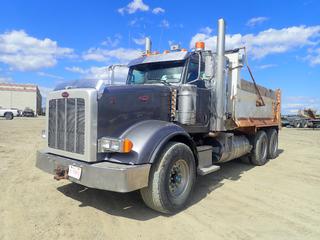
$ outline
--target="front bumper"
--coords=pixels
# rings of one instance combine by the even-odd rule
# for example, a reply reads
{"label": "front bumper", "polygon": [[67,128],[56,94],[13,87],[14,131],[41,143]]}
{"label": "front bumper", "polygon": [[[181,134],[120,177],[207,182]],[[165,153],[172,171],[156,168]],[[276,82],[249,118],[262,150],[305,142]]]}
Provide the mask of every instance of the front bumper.
{"label": "front bumper", "polygon": [[88,163],[71,159],[69,158],[59,156],[42,151],[38,151],[37,154],[36,167],[46,172],[55,175],[57,169],[67,171],[70,165],[76,166],[81,168],[81,175],[80,180],[67,176],[70,181],[92,188],[120,192],[128,192],[143,188],[148,185],[148,178],[151,165],[150,164],[136,165],[129,165],[107,162]]}

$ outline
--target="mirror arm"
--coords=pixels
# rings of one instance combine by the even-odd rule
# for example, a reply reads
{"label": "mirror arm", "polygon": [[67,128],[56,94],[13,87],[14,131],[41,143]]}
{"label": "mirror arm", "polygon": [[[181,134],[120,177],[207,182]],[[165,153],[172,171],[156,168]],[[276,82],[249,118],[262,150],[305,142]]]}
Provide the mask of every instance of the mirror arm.
{"label": "mirror arm", "polygon": [[198,53],[199,57],[199,61],[198,72],[198,80],[200,78],[201,68],[201,64],[202,58],[200,52]]}
{"label": "mirror arm", "polygon": [[202,79],[200,79],[201,67],[201,62],[202,58],[200,52],[197,52],[197,53],[199,57],[199,62],[198,66],[199,64],[198,69],[198,77],[196,79],[189,82],[188,83],[188,84],[193,83]]}

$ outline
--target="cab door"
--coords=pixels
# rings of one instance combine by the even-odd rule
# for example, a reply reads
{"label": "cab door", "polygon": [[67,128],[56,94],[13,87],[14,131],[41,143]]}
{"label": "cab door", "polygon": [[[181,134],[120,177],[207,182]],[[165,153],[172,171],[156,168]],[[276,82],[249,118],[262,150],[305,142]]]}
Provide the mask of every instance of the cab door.
{"label": "cab door", "polygon": [[210,117],[210,97],[211,95],[210,90],[206,86],[206,82],[203,77],[205,69],[205,64],[204,57],[202,57],[200,52],[196,52],[192,54],[188,60],[184,84],[192,84],[197,86],[197,102],[196,125],[198,126],[205,127],[205,128],[209,127]]}

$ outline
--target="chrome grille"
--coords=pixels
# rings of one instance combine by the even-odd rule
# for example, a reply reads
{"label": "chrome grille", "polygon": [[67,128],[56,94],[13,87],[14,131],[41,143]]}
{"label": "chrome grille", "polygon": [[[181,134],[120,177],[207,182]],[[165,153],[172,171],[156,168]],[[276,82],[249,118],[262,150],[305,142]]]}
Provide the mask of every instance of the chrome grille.
{"label": "chrome grille", "polygon": [[48,146],[52,148],[80,154],[84,154],[85,140],[85,102],[83,98],[65,98],[61,99],[53,99],[49,101],[49,105],[48,138]]}

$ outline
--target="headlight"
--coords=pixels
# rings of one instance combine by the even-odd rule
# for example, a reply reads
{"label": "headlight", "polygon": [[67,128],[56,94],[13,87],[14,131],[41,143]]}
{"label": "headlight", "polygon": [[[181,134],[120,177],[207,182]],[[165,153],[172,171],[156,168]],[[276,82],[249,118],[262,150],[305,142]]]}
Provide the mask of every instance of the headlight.
{"label": "headlight", "polygon": [[103,137],[98,140],[98,152],[116,152],[127,153],[131,151],[133,146],[133,143],[128,139],[123,139],[109,138]]}

